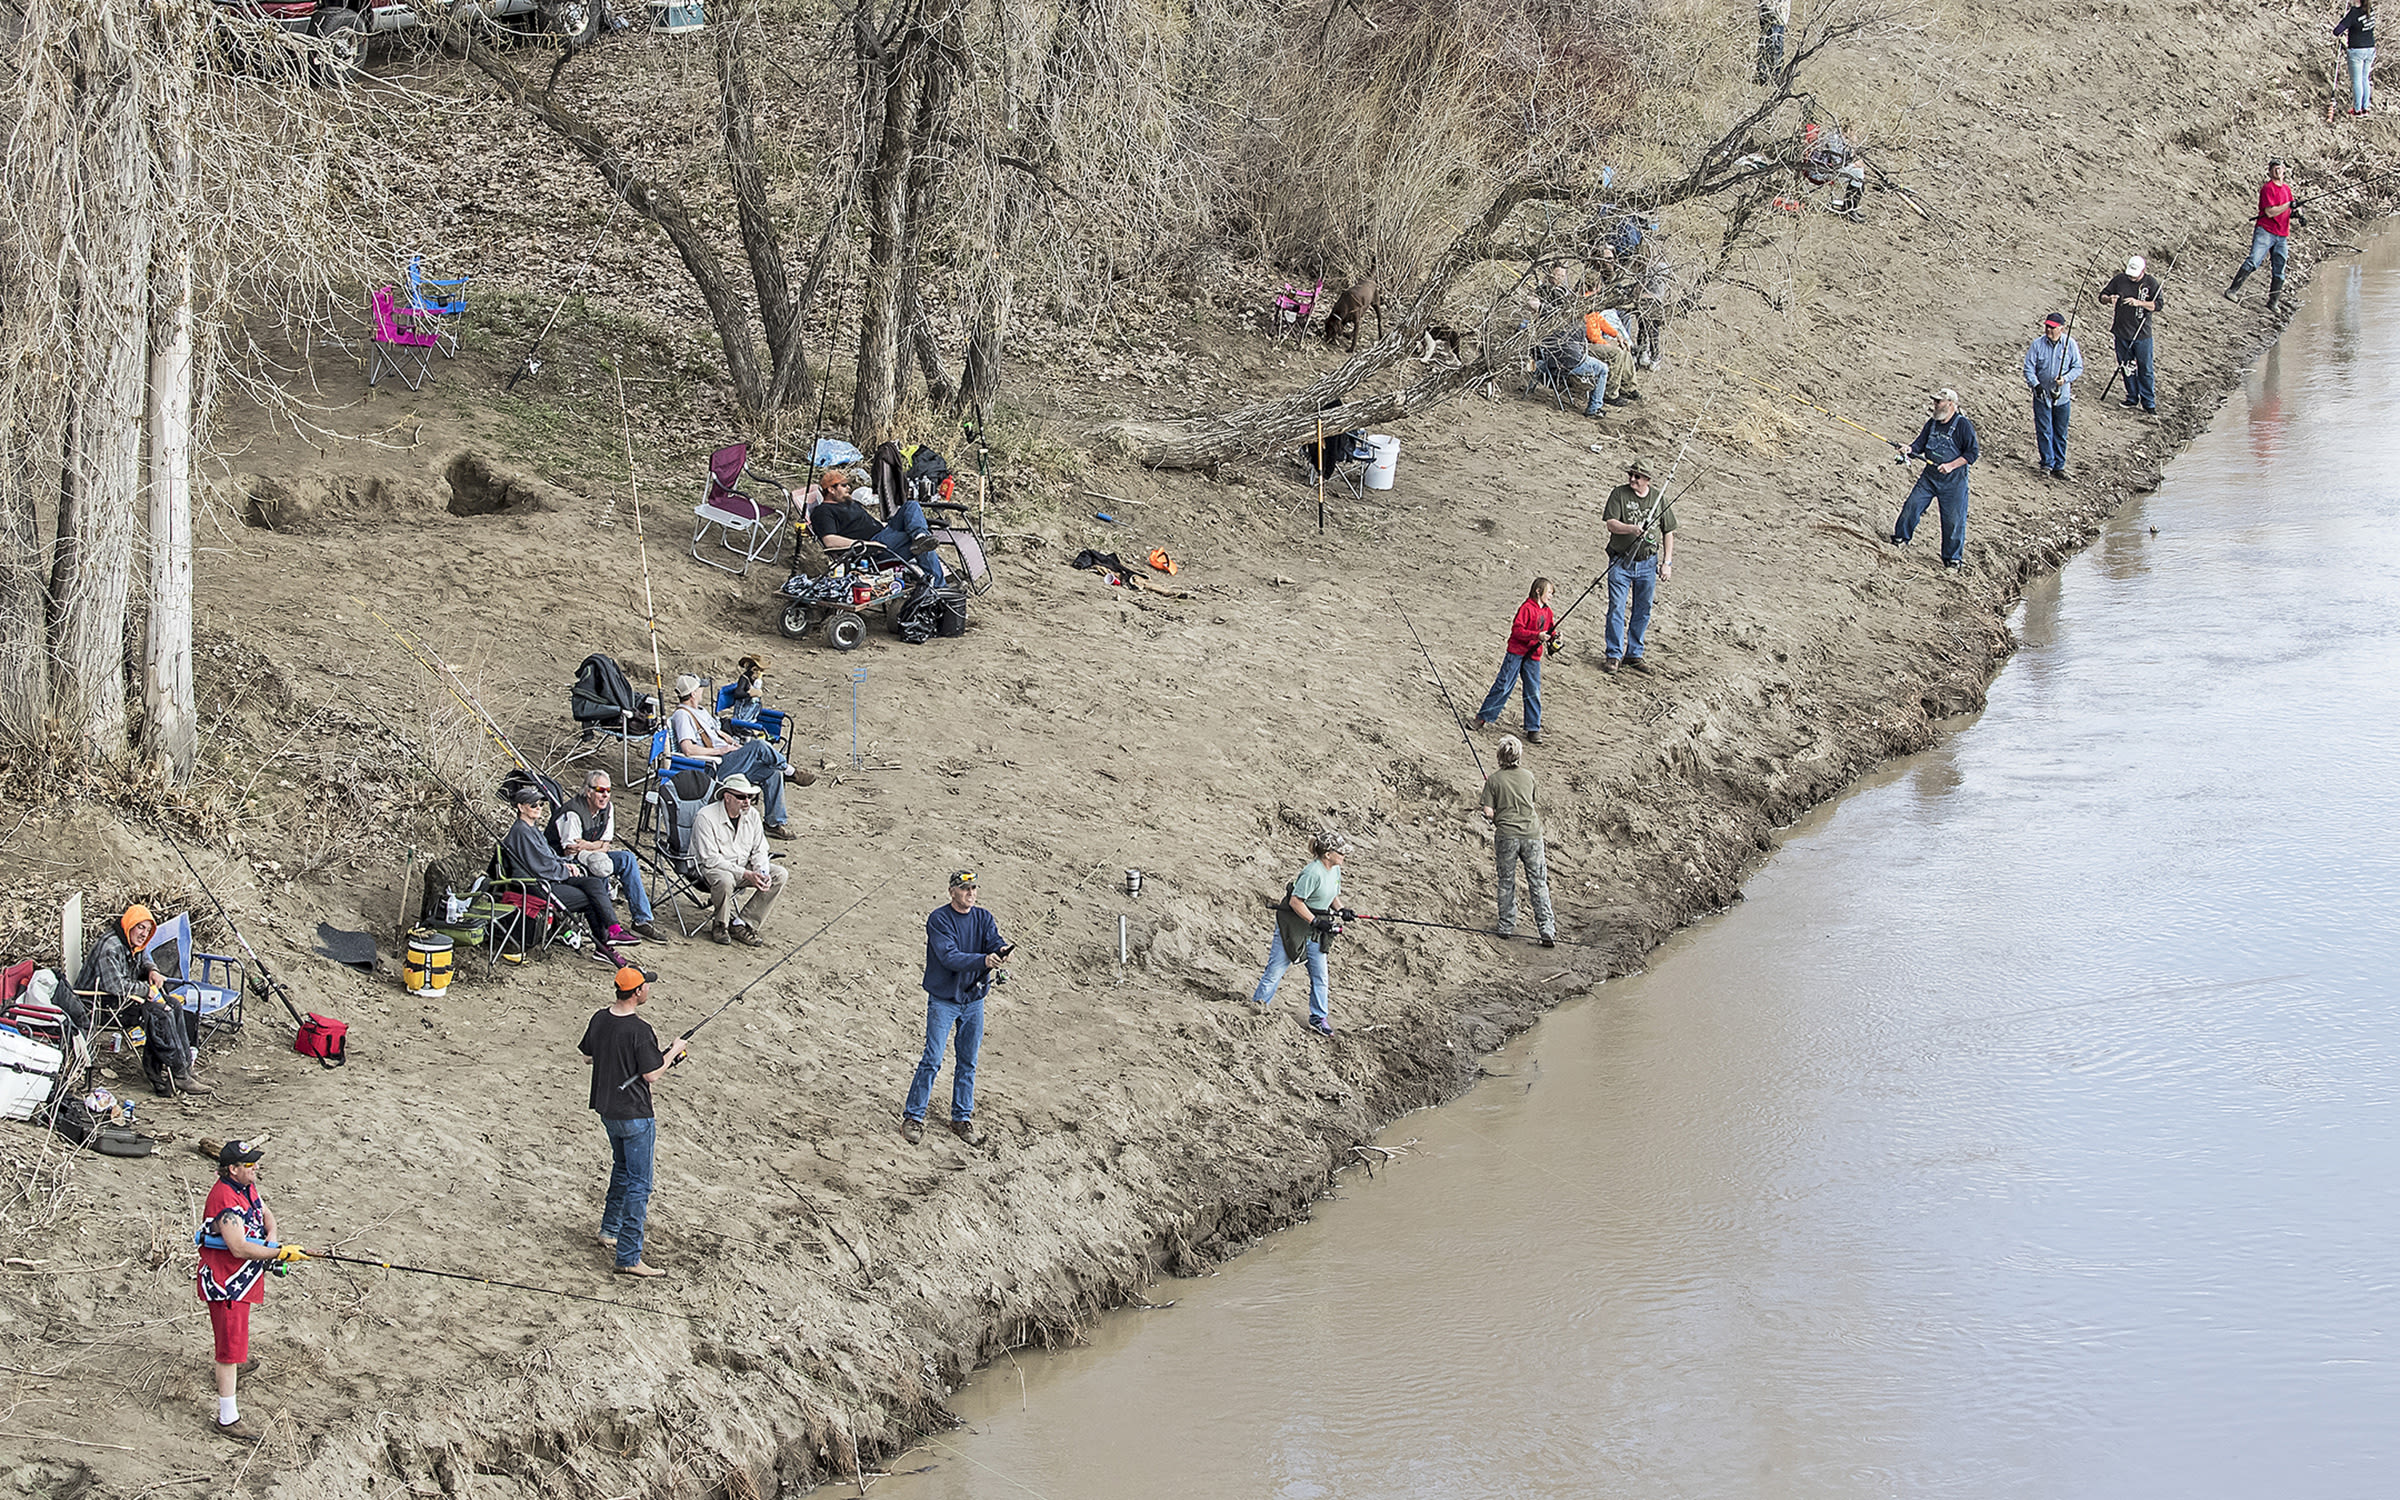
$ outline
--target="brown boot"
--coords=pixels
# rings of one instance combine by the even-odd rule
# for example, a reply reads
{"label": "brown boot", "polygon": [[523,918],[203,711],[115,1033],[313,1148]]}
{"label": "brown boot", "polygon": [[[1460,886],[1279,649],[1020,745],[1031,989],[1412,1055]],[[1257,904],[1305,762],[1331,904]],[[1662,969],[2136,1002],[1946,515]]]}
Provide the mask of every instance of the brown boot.
{"label": "brown boot", "polygon": [[179,1095],[199,1096],[214,1095],[214,1087],[202,1081],[194,1073],[187,1071],[174,1075],[172,1081],[174,1092]]}

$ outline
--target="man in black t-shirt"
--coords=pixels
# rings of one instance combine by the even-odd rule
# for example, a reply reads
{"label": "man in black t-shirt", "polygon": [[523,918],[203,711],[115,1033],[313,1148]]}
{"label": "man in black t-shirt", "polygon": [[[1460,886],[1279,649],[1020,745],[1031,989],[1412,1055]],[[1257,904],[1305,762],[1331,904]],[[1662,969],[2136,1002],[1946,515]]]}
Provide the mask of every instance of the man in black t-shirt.
{"label": "man in black t-shirt", "polygon": [[2098,302],[2114,309],[2113,338],[2116,361],[2126,381],[2125,407],[2139,406],[2146,412],[2155,414],[2156,401],[2152,346],[2152,324],[2155,313],[2163,306],[2163,292],[2158,279],[2147,274],[2144,259],[2136,255],[2099,293]]}
{"label": "man in black t-shirt", "polygon": [[688,1051],[688,1039],[679,1039],[662,1053],[653,1027],[635,1013],[646,1000],[655,974],[628,965],[615,971],[615,1003],[592,1015],[578,1049],[590,1060],[592,1071],[590,1107],[599,1114],[612,1146],[612,1168],[598,1240],[614,1253],[617,1274],[649,1278],[666,1274],[644,1262],[642,1255],[647,1206],[652,1187],[656,1128],[650,1085]]}

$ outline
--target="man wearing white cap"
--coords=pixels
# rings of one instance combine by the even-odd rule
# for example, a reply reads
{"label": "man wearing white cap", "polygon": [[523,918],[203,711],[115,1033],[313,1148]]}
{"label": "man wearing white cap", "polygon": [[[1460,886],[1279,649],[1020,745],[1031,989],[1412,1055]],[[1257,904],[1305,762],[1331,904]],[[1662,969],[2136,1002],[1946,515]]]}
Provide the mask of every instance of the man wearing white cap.
{"label": "man wearing white cap", "polygon": [[2113,337],[2115,357],[2126,382],[2125,407],[2139,406],[2146,412],[2155,414],[2156,400],[2152,350],[2152,319],[2163,304],[2163,291],[2157,278],[2147,274],[2144,257],[2135,256],[2128,259],[2124,271],[2110,280],[2098,295],[2100,304],[2114,308]]}
{"label": "man wearing white cap", "polygon": [[1901,458],[1921,460],[1923,467],[1897,518],[1891,539],[1896,546],[1908,543],[1928,506],[1938,504],[1942,564],[1949,570],[1961,568],[1968,506],[1968,467],[1980,458],[1979,445],[1973,423],[1961,412],[1957,391],[1945,387],[1934,394],[1932,414]]}

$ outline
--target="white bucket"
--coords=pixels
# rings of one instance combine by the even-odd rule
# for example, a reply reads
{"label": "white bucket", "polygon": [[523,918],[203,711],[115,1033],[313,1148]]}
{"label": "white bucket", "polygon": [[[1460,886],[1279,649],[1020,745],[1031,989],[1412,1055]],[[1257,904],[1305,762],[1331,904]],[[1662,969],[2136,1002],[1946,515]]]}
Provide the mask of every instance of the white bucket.
{"label": "white bucket", "polygon": [[1370,454],[1364,477],[1365,488],[1372,490],[1392,490],[1396,479],[1396,468],[1401,446],[1399,438],[1386,434],[1369,434],[1366,439]]}

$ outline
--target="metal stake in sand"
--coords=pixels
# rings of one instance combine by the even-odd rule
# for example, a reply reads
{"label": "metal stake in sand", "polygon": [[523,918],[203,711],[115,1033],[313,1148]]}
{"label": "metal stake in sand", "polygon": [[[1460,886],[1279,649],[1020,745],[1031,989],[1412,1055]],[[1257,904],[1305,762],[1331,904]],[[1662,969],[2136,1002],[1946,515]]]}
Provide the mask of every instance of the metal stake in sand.
{"label": "metal stake in sand", "polygon": [[1314,456],[1315,481],[1319,529],[1321,537],[1325,533],[1326,515],[1324,495],[1325,463],[1325,440],[1324,421],[1321,412],[1316,419],[1316,444]]}
{"label": "metal stake in sand", "polygon": [[852,668],[849,674],[851,685],[851,749],[850,758],[853,769],[864,769],[865,763],[859,741],[859,690],[866,677],[866,668]]}

